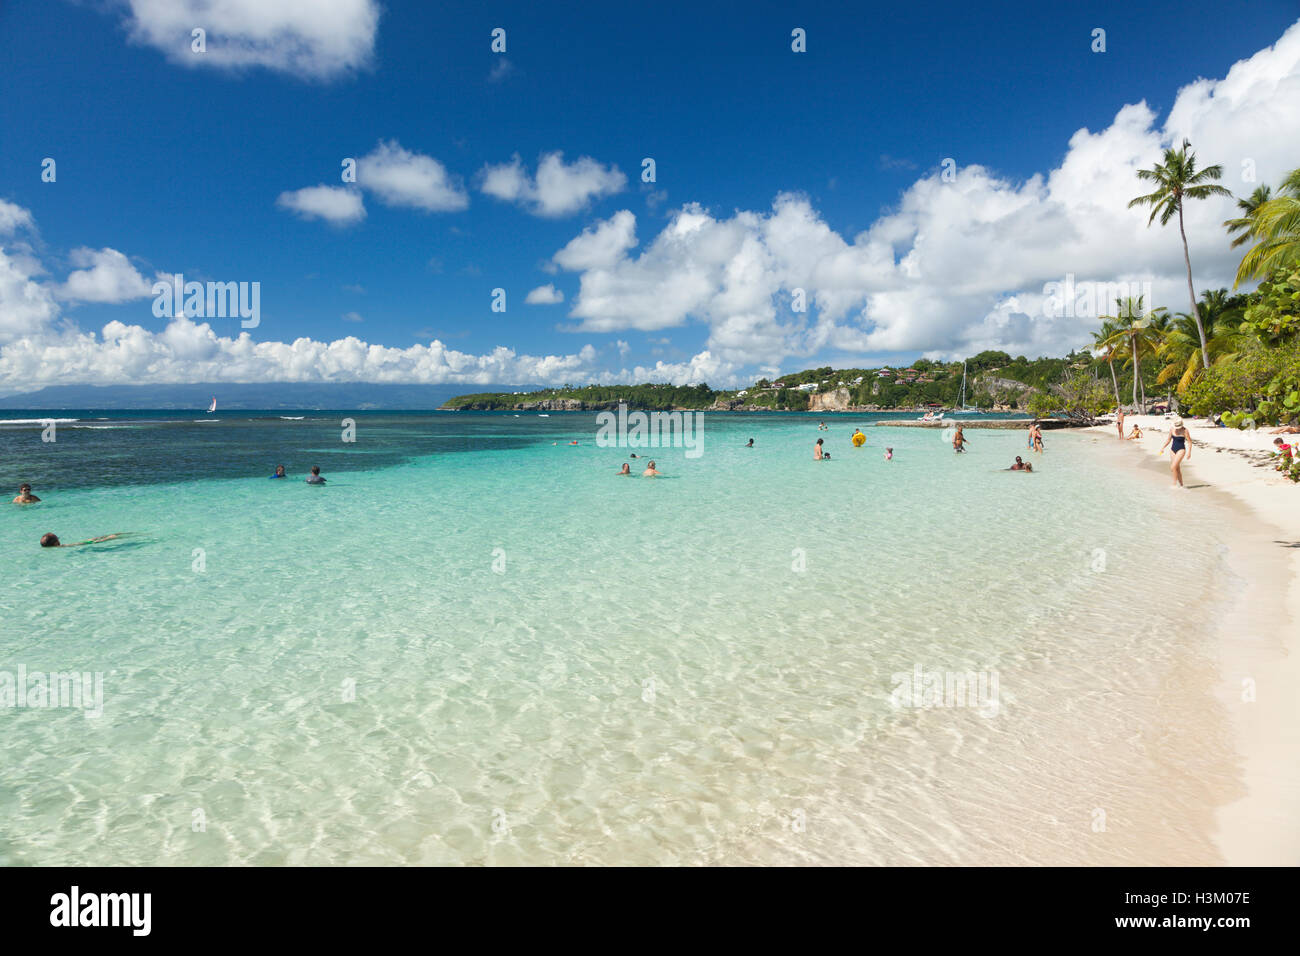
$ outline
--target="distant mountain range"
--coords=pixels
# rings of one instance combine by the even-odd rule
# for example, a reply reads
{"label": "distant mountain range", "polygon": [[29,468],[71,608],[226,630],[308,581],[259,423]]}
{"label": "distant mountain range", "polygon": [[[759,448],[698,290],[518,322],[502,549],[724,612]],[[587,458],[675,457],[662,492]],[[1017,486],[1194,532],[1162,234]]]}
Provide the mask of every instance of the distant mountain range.
{"label": "distant mountain range", "polygon": [[451,398],[472,391],[512,392],[538,390],[539,385],[405,385],[354,383],[302,383],[218,384],[171,385],[49,386],[33,392],[0,396],[0,408],[18,409],[132,410],[143,409],[187,410],[204,411],[215,396],[219,410],[315,410],[435,410]]}

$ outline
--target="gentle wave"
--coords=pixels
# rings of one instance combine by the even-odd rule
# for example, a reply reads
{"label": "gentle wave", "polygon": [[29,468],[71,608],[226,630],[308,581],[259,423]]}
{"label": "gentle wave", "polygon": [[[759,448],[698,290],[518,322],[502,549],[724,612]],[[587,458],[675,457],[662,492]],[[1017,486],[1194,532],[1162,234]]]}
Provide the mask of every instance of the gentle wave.
{"label": "gentle wave", "polygon": [[61,419],[51,418],[44,418],[42,419],[0,419],[0,425],[24,425],[39,424],[43,425],[52,422],[56,424],[61,424],[72,423],[80,421],[82,419],[72,418]]}

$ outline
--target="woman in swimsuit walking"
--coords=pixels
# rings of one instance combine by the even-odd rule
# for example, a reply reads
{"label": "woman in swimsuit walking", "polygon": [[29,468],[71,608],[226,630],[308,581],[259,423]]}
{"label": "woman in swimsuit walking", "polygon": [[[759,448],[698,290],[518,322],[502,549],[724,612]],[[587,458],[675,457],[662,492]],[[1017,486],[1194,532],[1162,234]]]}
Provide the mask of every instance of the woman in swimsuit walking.
{"label": "woman in swimsuit walking", "polygon": [[1183,419],[1180,417],[1175,419],[1169,435],[1160,450],[1161,455],[1166,446],[1170,446],[1173,457],[1171,464],[1171,471],[1178,487],[1184,487],[1181,466],[1183,461],[1190,458],[1191,445],[1190,440],[1190,434],[1184,423]]}

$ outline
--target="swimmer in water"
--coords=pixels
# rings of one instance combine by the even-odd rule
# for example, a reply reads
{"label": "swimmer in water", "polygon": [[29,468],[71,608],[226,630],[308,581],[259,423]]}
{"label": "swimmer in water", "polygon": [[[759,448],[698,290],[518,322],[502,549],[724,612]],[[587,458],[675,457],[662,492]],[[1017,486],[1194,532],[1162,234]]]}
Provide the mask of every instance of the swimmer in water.
{"label": "swimmer in water", "polygon": [[1007,470],[1016,471],[1023,471],[1027,467],[1020,456],[1016,456],[1015,463]]}
{"label": "swimmer in water", "polygon": [[20,487],[18,496],[13,499],[13,503],[22,505],[40,502],[41,498],[34,496],[31,492],[31,484],[23,483]]}
{"label": "swimmer in water", "polygon": [[893,456],[892,447],[887,447],[884,456],[884,460],[888,461],[892,460]]}
{"label": "swimmer in water", "polygon": [[83,541],[65,544],[60,542],[59,538],[54,533],[46,533],[40,540],[40,546],[44,548],[57,547],[73,547],[102,542],[121,537],[120,533],[111,534],[97,537]]}
{"label": "swimmer in water", "polygon": [[816,441],[814,453],[814,460],[821,460],[825,457],[823,453],[823,445],[824,439],[820,438]]}
{"label": "swimmer in water", "polygon": [[750,438],[747,443],[744,447],[750,448],[754,447],[754,439]]}
{"label": "swimmer in water", "polygon": [[652,477],[661,476],[661,473],[656,470],[656,464],[654,460],[650,460],[646,468],[643,472],[643,477]]}
{"label": "swimmer in water", "polygon": [[274,474],[269,478],[276,479],[283,479],[287,477],[285,471],[285,466],[281,464],[276,466]]}
{"label": "swimmer in water", "polygon": [[953,437],[952,442],[953,449],[955,453],[960,453],[965,451],[965,445],[970,443],[964,437],[962,426],[957,426],[956,431]]}
{"label": "swimmer in water", "polygon": [[621,470],[615,474],[619,476],[631,476],[630,468],[629,464],[625,462],[622,466]]}
{"label": "swimmer in water", "polygon": [[317,485],[323,485],[328,480],[321,476],[319,466],[312,466],[310,476],[306,479],[306,483]]}

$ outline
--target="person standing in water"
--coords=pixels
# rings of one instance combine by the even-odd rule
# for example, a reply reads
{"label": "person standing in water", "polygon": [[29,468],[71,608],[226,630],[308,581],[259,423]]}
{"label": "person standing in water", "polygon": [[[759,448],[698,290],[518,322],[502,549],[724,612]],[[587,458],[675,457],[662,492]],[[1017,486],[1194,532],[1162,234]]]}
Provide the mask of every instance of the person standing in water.
{"label": "person standing in water", "polygon": [[884,460],[891,461],[893,457],[893,452],[892,447],[887,447],[885,451]]}
{"label": "person standing in water", "polygon": [[954,434],[952,442],[953,449],[955,453],[961,453],[965,451],[965,445],[970,443],[965,439],[962,426],[958,425]]}
{"label": "person standing in water", "polygon": [[1037,453],[1043,453],[1043,440],[1040,426],[1035,422],[1033,426],[1032,443],[1032,450]]}
{"label": "person standing in water", "polygon": [[644,477],[652,477],[661,476],[661,473],[657,471],[655,460],[650,460],[646,468],[641,475]]}
{"label": "person standing in water", "polygon": [[270,478],[275,479],[283,479],[287,478],[284,465],[281,464],[276,466],[274,473]]}
{"label": "person standing in water", "polygon": [[18,496],[13,499],[13,503],[21,505],[41,502],[41,498],[34,496],[31,492],[31,484],[23,483],[20,487]]}
{"label": "person standing in water", "polygon": [[820,438],[815,442],[814,456],[814,460],[822,460],[824,456],[823,451],[823,445],[824,439]]}
{"label": "person standing in water", "polygon": [[318,485],[322,485],[326,483],[327,480],[320,475],[320,470],[319,466],[312,466],[310,476],[306,479],[306,483]]}
{"label": "person standing in water", "polygon": [[1178,417],[1174,421],[1170,433],[1165,442],[1161,447],[1159,453],[1163,454],[1165,447],[1170,446],[1172,454],[1171,471],[1178,487],[1185,487],[1181,470],[1182,462],[1190,458],[1191,445],[1190,434],[1182,418]]}
{"label": "person standing in water", "polygon": [[616,473],[619,476],[631,476],[630,467],[628,462],[623,463],[620,471]]}

